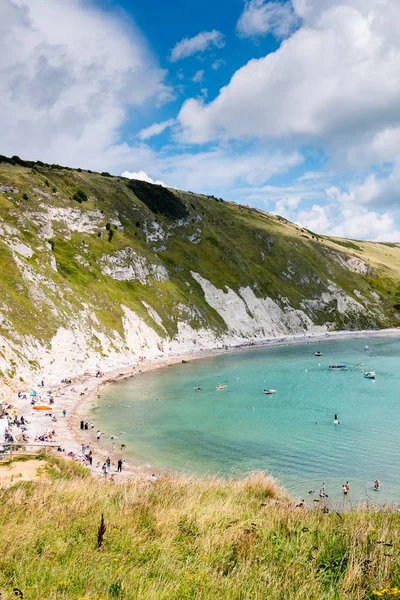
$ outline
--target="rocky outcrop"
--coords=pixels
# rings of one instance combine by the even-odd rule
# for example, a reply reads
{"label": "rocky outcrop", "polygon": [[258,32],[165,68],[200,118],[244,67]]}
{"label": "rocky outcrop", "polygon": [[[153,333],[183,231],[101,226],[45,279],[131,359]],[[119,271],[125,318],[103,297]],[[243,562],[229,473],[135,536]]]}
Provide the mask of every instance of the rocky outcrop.
{"label": "rocky outcrop", "polygon": [[100,266],[103,274],[120,281],[139,281],[142,285],[147,285],[151,278],[158,282],[163,282],[168,280],[168,271],[163,265],[152,263],[146,259],[143,255],[140,255],[131,248],[128,247],[112,255],[104,254],[99,261]]}

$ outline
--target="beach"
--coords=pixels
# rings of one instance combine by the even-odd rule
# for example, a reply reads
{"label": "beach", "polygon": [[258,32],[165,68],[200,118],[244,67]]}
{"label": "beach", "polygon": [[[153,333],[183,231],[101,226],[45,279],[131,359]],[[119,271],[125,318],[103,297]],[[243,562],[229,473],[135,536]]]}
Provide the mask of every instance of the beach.
{"label": "beach", "polygon": [[[115,441],[115,451],[111,453],[105,447],[101,440],[110,439],[110,432],[104,430],[99,442],[96,438],[97,426],[94,421],[92,428],[89,414],[92,407],[98,403],[105,386],[129,378],[171,365],[231,352],[254,349],[333,341],[386,337],[400,337],[400,328],[387,330],[330,332],[322,334],[307,334],[268,339],[245,343],[241,345],[199,352],[186,352],[161,357],[151,361],[144,357],[134,364],[122,367],[118,365],[114,368],[98,376],[94,373],[85,373],[66,383],[47,381],[45,372],[42,377],[43,384],[34,388],[37,394],[35,400],[37,404],[48,404],[50,398],[54,398],[50,417],[46,415],[51,411],[36,411],[31,404],[31,396],[20,397],[16,394],[10,395],[8,405],[10,415],[14,411],[27,422],[25,432],[29,439],[28,444],[40,444],[38,450],[47,445],[56,446],[51,450],[62,456],[69,457],[88,466],[96,476],[104,476],[102,469],[105,460],[109,456],[112,464],[107,476],[122,480],[152,476],[152,471],[130,459],[123,463],[122,473],[116,473],[116,462],[119,458],[125,461],[124,452],[121,448],[123,441],[123,435],[117,435]],[[52,432],[56,432],[47,443],[36,439]],[[11,432],[20,442],[20,429],[14,425]],[[84,456],[91,449],[93,456],[91,467]],[[88,423],[88,429],[80,429],[81,421]],[[82,444],[87,447],[82,453]],[[26,385],[22,389],[27,392]]]}

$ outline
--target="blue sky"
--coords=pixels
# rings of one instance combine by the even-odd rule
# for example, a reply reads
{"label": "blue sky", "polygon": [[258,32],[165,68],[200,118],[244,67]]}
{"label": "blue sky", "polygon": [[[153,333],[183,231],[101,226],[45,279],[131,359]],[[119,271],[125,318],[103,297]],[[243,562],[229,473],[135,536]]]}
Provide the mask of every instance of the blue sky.
{"label": "blue sky", "polygon": [[385,241],[400,241],[400,42],[395,23],[400,22],[400,4],[395,0],[146,0],[4,0],[0,5],[0,99],[1,153],[95,169],[158,182],[173,187],[212,194],[277,213],[319,233]]}

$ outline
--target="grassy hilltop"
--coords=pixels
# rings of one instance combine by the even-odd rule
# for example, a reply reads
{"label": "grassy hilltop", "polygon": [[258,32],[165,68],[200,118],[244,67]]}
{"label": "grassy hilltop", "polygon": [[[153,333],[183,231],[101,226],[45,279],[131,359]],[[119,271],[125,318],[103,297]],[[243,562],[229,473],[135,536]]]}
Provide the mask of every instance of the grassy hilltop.
{"label": "grassy hilltop", "polygon": [[[25,361],[27,368],[40,370],[40,359],[34,350],[38,343],[46,348],[59,330],[79,323],[87,329],[83,358],[92,351],[103,357],[128,348],[124,323],[125,307],[144,321],[161,339],[168,340],[178,335],[180,321],[188,324],[192,331],[207,330],[217,337],[231,332],[222,311],[208,300],[197,274],[214,289],[232,293],[245,307],[245,316],[250,321],[262,320],[244,300],[243,290],[249,290],[254,300],[269,298],[284,314],[300,312],[315,325],[327,325],[329,329],[360,329],[398,326],[400,322],[400,244],[388,244],[328,238],[299,227],[278,216],[213,197],[170,189],[124,178],[13,158],[0,157],[0,279],[0,335],[12,350],[12,355],[0,352],[0,359],[5,358],[3,376],[11,380],[19,371],[13,367]],[[261,338],[259,324],[253,330]]]}
{"label": "grassy hilltop", "polygon": [[[344,513],[324,512],[318,503],[313,511],[294,506],[272,479],[258,475],[243,481],[192,480],[161,476],[156,482],[134,481],[124,484],[92,479],[80,466],[51,458],[49,465],[41,470],[53,481],[21,482],[0,491],[0,592],[4,600],[19,597],[29,600],[106,600],[116,598],[151,600],[213,599],[217,600],[370,600],[380,597],[387,599],[400,596],[400,544],[399,513],[390,509],[354,511]],[[98,549],[98,530],[103,513],[106,531]]]}

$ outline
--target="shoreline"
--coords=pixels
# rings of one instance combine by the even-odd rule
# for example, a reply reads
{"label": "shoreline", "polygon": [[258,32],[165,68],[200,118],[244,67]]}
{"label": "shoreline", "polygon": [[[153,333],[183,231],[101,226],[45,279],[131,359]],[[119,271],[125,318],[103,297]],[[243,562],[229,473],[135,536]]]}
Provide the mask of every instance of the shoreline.
{"label": "shoreline", "polygon": [[[87,445],[93,452],[93,463],[90,469],[93,475],[102,475],[101,465],[109,455],[114,463],[119,458],[123,458],[123,452],[116,450],[112,456],[96,439],[96,427],[80,430],[80,421],[90,421],[89,414],[106,386],[171,365],[189,361],[204,359],[214,356],[243,351],[286,346],[312,344],[332,341],[400,337],[400,328],[379,330],[345,331],[317,333],[308,333],[249,341],[239,345],[213,349],[172,354],[152,360],[140,362],[122,367],[118,366],[105,372],[100,379],[93,374],[87,373],[71,379],[71,383],[62,383],[46,385],[38,390],[39,401],[45,402],[50,393],[55,398],[52,413],[58,421],[54,424],[50,418],[32,409],[29,398],[24,400],[19,398],[9,401],[19,414],[28,419],[31,438],[40,435],[54,427],[58,436],[52,442],[57,444],[64,450],[63,455],[72,452],[76,460],[86,464],[82,452],[82,444]],[[148,477],[154,472],[158,473],[169,472],[154,469],[139,463],[124,465],[123,472],[118,474],[118,480]],[[117,438],[116,444],[120,444],[122,438]],[[62,414],[63,410],[67,411],[65,419]],[[114,477],[114,471],[109,475]]]}

